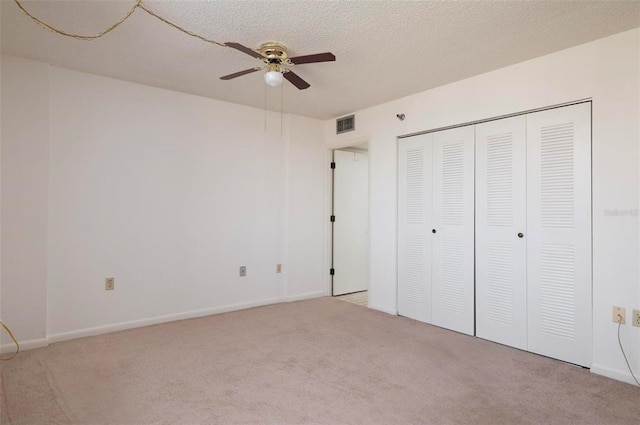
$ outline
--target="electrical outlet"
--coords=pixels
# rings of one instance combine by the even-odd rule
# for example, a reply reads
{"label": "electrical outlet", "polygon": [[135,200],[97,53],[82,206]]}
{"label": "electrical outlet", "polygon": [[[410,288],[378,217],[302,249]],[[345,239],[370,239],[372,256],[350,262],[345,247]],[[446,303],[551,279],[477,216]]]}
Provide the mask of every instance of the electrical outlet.
{"label": "electrical outlet", "polygon": [[640,310],[634,309],[632,315],[632,325],[636,327],[640,327]]}
{"label": "electrical outlet", "polygon": [[240,266],[239,271],[239,276],[241,277],[245,277],[246,275],[246,266]]}
{"label": "electrical outlet", "polygon": [[115,288],[115,278],[111,277],[105,279],[105,290],[114,290]]}
{"label": "electrical outlet", "polygon": [[622,307],[614,306],[613,309],[612,319],[614,323],[625,324],[626,322],[626,309]]}
{"label": "electrical outlet", "polygon": [[282,273],[282,264],[277,264],[276,267],[276,273]]}

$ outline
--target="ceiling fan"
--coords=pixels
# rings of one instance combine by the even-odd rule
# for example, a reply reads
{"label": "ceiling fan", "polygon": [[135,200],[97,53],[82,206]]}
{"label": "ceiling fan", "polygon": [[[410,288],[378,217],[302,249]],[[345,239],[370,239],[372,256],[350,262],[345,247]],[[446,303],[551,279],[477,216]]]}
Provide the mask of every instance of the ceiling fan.
{"label": "ceiling fan", "polygon": [[255,50],[249,48],[238,43],[230,42],[226,42],[226,46],[233,48],[260,60],[266,64],[264,66],[256,67],[234,73],[221,77],[222,80],[229,80],[261,70],[266,68],[265,79],[265,83],[273,87],[281,84],[284,78],[301,90],[307,89],[311,85],[285,66],[297,65],[311,63],[335,61],[335,55],[329,52],[301,56],[293,57],[288,57],[287,48],[285,45],[275,42],[268,42],[261,45],[259,49]]}

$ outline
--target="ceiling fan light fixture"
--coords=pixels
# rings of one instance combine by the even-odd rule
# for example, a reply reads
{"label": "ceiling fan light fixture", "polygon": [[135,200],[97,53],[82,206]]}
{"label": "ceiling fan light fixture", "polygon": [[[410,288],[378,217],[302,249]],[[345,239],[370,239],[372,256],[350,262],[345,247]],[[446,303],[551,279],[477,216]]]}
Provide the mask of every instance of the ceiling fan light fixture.
{"label": "ceiling fan light fixture", "polygon": [[281,85],[283,81],[283,75],[281,72],[274,70],[268,70],[264,75],[265,83],[271,87],[276,87]]}

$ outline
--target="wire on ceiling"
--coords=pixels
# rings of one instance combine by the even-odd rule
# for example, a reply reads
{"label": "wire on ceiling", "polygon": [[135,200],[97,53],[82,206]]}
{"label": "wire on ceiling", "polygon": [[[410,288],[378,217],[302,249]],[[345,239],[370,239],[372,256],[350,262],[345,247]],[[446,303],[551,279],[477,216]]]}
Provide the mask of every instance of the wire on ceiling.
{"label": "wire on ceiling", "polygon": [[209,39],[184,28],[155,13],[143,4],[142,0],[136,0],[136,2],[126,14],[125,16],[104,30],[94,35],[86,35],[76,34],[61,30],[45,22],[31,14],[21,3],[19,0],[14,0],[18,7],[29,17],[42,27],[61,35],[85,41],[90,41],[102,37],[118,27],[130,18],[134,13],[138,9],[142,10],[151,16],[180,31],[185,34],[203,41],[223,47],[229,47],[224,43]]}

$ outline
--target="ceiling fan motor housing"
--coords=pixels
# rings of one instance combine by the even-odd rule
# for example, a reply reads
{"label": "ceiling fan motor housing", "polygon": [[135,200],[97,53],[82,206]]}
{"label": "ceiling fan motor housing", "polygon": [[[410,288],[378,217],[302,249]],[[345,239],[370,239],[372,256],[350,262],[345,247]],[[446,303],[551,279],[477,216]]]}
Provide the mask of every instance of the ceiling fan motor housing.
{"label": "ceiling fan motor housing", "polygon": [[273,42],[268,42],[261,45],[259,51],[268,63],[280,63],[285,62],[288,58],[287,47],[281,43]]}

